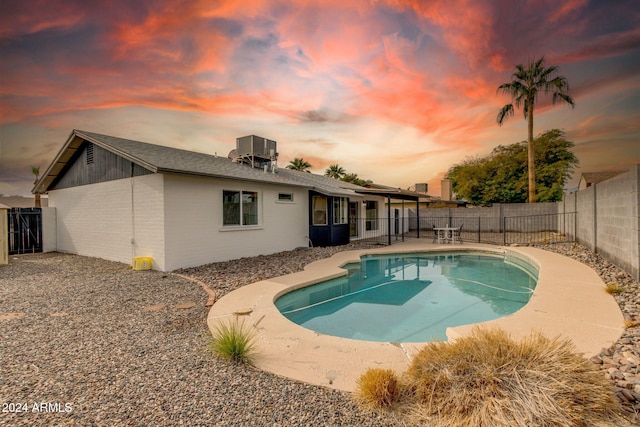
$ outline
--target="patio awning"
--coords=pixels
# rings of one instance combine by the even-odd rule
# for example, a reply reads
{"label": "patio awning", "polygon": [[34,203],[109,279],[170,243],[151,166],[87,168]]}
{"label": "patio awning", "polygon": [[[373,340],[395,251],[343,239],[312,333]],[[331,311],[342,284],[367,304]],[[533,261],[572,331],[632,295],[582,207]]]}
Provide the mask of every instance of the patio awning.
{"label": "patio awning", "polygon": [[355,190],[356,193],[363,194],[382,196],[392,199],[405,200],[409,200],[417,202],[420,200],[420,197],[426,198],[429,197],[423,194],[407,190],[403,190],[399,188],[396,189],[392,188],[370,188],[362,187],[364,188]]}

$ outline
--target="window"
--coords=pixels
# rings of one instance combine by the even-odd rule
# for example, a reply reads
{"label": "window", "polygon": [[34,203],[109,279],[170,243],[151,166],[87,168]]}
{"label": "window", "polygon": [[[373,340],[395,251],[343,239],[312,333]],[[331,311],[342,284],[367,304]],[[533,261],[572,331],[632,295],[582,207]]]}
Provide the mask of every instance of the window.
{"label": "window", "polygon": [[289,193],[279,193],[278,196],[278,202],[293,202],[294,198],[293,199],[293,194]]}
{"label": "window", "polygon": [[378,206],[377,208],[378,202],[376,201],[366,201],[366,216],[365,214],[366,221],[365,226],[366,230],[378,230],[378,213],[377,215]]}
{"label": "window", "polygon": [[258,193],[249,191],[233,191],[223,190],[223,226],[243,226],[258,225]]}
{"label": "window", "polygon": [[348,198],[333,198],[333,224],[348,224]]}
{"label": "window", "polygon": [[327,196],[313,196],[312,199],[313,223],[313,225],[327,225]]}

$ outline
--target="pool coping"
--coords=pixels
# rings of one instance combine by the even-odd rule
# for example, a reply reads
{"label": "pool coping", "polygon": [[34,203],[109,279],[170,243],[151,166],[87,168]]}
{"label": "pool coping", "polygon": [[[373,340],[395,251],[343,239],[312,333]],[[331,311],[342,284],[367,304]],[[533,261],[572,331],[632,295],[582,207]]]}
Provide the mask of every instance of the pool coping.
{"label": "pool coping", "polygon": [[379,248],[345,251],[307,265],[303,271],[261,281],[240,288],[224,296],[212,306],[207,319],[208,327],[214,331],[219,323],[237,318],[252,328],[256,338],[254,364],[258,368],[296,380],[346,391],[354,391],[358,377],[369,368],[391,369],[399,373],[404,372],[415,354],[423,347],[425,343],[390,343],[361,341],[325,335],[304,328],[286,319],[275,306],[274,301],[280,295],[294,289],[344,275],[346,271],[340,267],[352,262],[359,262],[362,255],[428,251],[477,250],[501,253],[509,251],[527,258],[538,267],[538,283],[529,303],[517,312],[502,318],[477,324],[460,326],[446,329],[449,341],[468,335],[475,326],[500,327],[516,339],[525,337],[535,330],[549,337],[559,336],[572,339],[577,352],[589,357],[612,345],[622,334],[625,328],[623,315],[614,298],[605,291],[605,284],[593,269],[573,259],[534,247],[505,247],[481,244],[447,245],[412,241]]}

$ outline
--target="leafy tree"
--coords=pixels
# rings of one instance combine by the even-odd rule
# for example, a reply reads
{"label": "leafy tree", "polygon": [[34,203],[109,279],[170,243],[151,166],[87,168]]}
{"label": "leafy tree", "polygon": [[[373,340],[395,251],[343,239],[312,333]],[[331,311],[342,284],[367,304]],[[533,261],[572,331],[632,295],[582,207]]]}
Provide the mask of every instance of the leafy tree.
{"label": "leafy tree", "polygon": [[[516,107],[523,107],[524,118],[528,120],[528,147],[527,154],[529,203],[536,202],[535,152],[533,133],[533,127],[534,107],[537,100],[539,91],[552,94],[552,102],[563,101],[574,107],[574,100],[568,95],[569,85],[565,77],[556,75],[560,67],[554,65],[545,68],[544,57],[534,62],[530,62],[526,68],[521,63],[515,66],[517,71],[512,74],[513,80],[498,87],[497,92],[510,95]],[[510,103],[504,106],[499,112],[496,119],[500,127],[508,116],[514,116],[514,104]]]}
{"label": "leafy tree", "polygon": [[331,164],[325,171],[325,176],[330,177],[336,179],[340,179],[345,175],[346,171],[342,167],[337,164]]}
{"label": "leafy tree", "polygon": [[310,168],[313,166],[302,158],[294,158],[294,160],[290,161],[286,168],[299,171],[306,172],[310,172]]}
{"label": "leafy tree", "polygon": [[[475,205],[488,205],[492,203],[521,203],[527,201],[528,178],[528,149],[529,145],[525,140],[511,145],[497,147],[486,157],[474,157],[466,159],[460,164],[455,165],[448,170],[447,177],[451,180],[453,191],[460,197]],[[574,146],[573,142],[566,140],[564,132],[558,129],[553,129],[538,136],[534,142],[535,152],[534,163],[536,167],[536,184],[538,191],[538,202],[551,202],[561,200],[564,186],[579,161],[570,150]]]}
{"label": "leafy tree", "polygon": [[340,179],[343,181],[351,183],[357,185],[361,186],[369,182],[358,177],[359,176],[355,173],[345,173]]}

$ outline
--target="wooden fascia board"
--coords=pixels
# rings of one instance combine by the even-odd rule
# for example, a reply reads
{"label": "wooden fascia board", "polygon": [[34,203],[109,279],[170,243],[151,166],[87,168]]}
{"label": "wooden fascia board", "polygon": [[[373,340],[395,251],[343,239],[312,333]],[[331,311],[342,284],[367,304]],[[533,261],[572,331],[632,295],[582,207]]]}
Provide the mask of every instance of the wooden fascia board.
{"label": "wooden fascia board", "polygon": [[82,144],[82,138],[78,138],[74,130],[68,138],[66,142],[59,151],[54,159],[42,176],[38,182],[31,191],[34,195],[38,193],[42,194],[47,192],[50,184],[57,178],[59,173],[63,170],[67,163],[74,155]]}
{"label": "wooden fascia board", "polygon": [[159,168],[156,166],[146,162],[127,153],[117,149],[97,139],[91,137],[80,132],[78,132],[78,136],[79,136],[86,141],[90,142],[104,149],[130,161],[154,173],[158,173]]}

